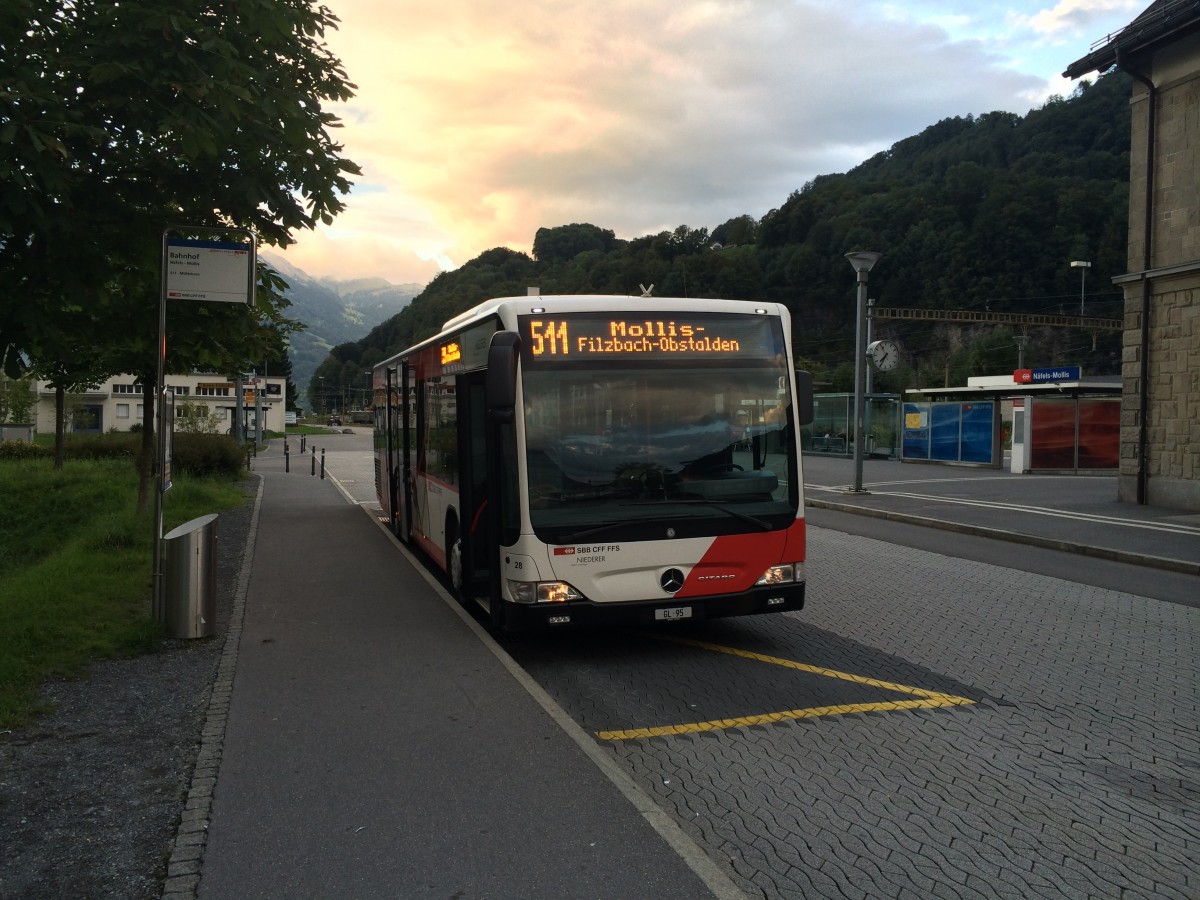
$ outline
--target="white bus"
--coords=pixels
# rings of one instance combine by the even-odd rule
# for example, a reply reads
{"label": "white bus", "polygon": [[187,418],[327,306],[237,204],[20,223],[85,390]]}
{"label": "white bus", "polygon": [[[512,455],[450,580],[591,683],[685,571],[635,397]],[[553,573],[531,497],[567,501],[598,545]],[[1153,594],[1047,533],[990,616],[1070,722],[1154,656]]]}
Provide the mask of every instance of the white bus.
{"label": "white bus", "polygon": [[808,373],[793,371],[789,312],[780,304],[721,300],[535,295],[490,300],[447,322],[439,334],[378,364],[374,369],[376,485],[380,503],[398,537],[417,546],[442,570],[461,601],[481,605],[498,631],[607,621],[629,623],[697,619],[801,609],[805,595],[805,529],[799,427],[811,420],[812,386]]}

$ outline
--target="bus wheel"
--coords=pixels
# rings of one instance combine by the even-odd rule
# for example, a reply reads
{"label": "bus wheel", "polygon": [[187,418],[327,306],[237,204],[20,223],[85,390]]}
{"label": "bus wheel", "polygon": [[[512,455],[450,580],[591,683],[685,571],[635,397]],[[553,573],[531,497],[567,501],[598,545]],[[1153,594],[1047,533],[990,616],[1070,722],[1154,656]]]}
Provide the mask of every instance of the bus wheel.
{"label": "bus wheel", "polygon": [[452,595],[462,604],[469,607],[464,590],[464,574],[462,544],[459,535],[457,519],[452,515],[447,517],[445,535],[446,569]]}
{"label": "bus wheel", "polygon": [[463,569],[461,541],[456,538],[447,550],[447,567],[452,591],[458,599],[463,600]]}

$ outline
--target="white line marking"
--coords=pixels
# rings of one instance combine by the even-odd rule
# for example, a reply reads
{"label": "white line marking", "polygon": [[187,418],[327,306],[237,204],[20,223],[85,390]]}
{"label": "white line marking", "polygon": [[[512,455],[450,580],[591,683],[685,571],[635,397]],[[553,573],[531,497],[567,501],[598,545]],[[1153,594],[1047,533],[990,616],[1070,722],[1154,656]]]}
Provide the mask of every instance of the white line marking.
{"label": "white line marking", "polygon": [[[1036,515],[1180,534],[1200,536],[1200,527],[1181,524],[1121,518],[1091,513],[1074,512],[996,501],[974,500],[896,491],[876,491],[877,496],[903,498],[1025,513]],[[844,488],[829,488],[821,486],[806,486],[811,490],[832,492],[844,490]]]}

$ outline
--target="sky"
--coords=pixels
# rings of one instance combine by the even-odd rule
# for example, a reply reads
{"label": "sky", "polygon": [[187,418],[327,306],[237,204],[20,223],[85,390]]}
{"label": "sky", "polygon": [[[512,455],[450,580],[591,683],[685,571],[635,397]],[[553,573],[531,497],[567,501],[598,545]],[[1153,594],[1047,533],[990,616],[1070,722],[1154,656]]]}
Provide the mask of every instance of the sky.
{"label": "sky", "polygon": [[325,40],[358,89],[352,101],[328,107],[343,123],[334,136],[362,170],[333,225],[299,233],[284,258],[313,277],[337,280],[382,277],[394,283],[424,283],[498,245],[529,253],[537,228],[587,222],[629,239],[682,226],[711,229],[738,215],[760,218],[817,175],[840,173],[944,118],[1000,110],[1022,114],[1076,87],[1059,73],[1134,19],[1151,0],[1032,0],[1005,3],[980,0],[480,0],[322,0],[342,22]]}

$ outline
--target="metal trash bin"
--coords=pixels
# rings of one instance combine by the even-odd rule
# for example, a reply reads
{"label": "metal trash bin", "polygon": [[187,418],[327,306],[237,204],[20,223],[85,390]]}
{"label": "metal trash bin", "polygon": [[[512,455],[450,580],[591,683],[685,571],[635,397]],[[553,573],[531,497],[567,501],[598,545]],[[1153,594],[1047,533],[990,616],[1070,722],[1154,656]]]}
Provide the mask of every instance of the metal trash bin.
{"label": "metal trash bin", "polygon": [[165,622],[170,637],[182,639],[207,637],[214,634],[216,621],[216,526],[217,514],[209,514],[182,524],[165,535],[165,556],[164,588]]}

